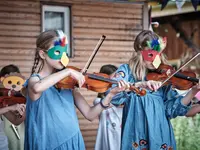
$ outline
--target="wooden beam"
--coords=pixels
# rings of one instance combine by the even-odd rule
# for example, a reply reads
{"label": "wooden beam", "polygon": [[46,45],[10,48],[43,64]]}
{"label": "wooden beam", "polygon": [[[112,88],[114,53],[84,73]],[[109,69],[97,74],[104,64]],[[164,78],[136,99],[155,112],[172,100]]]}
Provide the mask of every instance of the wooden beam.
{"label": "wooden beam", "polygon": [[149,21],[148,8],[148,3],[144,3],[143,8],[143,28],[144,30],[148,30],[149,26]]}
{"label": "wooden beam", "polygon": [[[166,16],[181,14],[193,12],[195,12],[194,8],[191,3],[192,2],[186,2],[183,6],[180,12],[176,6],[176,3],[174,2],[172,2],[168,4],[167,5],[161,12],[161,5],[152,6],[152,18],[154,18]],[[198,6],[197,9],[197,11],[200,11],[200,6]]]}

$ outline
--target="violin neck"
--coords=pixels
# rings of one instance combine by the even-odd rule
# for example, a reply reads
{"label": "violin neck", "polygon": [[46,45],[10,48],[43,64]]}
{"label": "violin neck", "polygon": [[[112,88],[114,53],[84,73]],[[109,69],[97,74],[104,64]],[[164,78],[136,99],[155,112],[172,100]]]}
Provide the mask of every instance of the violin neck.
{"label": "violin neck", "polygon": [[176,73],[174,76],[178,78],[184,79],[189,81],[198,83],[199,81],[199,79],[193,77],[187,76],[183,74],[179,73]]}
{"label": "violin neck", "polygon": [[[198,83],[199,81],[200,80],[194,77],[187,76],[183,74],[178,72],[179,73],[177,73],[173,76],[175,77],[187,80],[195,83],[195,82]],[[156,70],[155,72],[160,73],[158,74],[162,74],[162,70]]]}
{"label": "violin neck", "polygon": [[111,83],[113,84],[117,84],[118,82],[115,80],[107,78],[100,76],[99,76],[92,74],[88,74],[88,76],[89,78],[98,80]]}

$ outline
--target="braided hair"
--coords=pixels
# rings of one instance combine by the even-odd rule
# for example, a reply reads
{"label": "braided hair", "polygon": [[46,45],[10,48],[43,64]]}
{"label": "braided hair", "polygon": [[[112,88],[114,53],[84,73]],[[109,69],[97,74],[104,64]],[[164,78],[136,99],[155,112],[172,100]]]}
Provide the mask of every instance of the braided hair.
{"label": "braided hair", "polygon": [[[44,65],[44,60],[40,57],[39,52],[40,50],[47,51],[50,47],[52,43],[56,38],[58,36],[56,30],[47,30],[49,31],[42,32],[38,37],[36,43],[36,50],[35,54],[34,63],[32,69],[31,74],[35,73],[39,73],[43,67]],[[38,66],[39,64],[39,68]]]}
{"label": "braided hair", "polygon": [[38,47],[37,49],[36,47],[35,55],[34,62],[31,73],[32,74],[36,72],[36,69],[39,63],[40,58],[39,53]]}

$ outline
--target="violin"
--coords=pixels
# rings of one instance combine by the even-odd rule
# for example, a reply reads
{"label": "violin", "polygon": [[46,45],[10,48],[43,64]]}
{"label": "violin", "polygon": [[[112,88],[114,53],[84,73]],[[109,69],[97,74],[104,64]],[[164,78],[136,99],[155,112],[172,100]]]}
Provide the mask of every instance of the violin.
{"label": "violin", "polygon": [[16,104],[25,104],[26,100],[24,97],[18,97],[10,96],[12,97],[8,96],[1,96],[0,99],[0,108],[7,107],[5,106],[10,106]]}
{"label": "violin", "polygon": [[0,88],[0,108],[1,108],[12,105],[17,104],[24,104],[26,103],[26,99],[25,98],[20,92],[16,92],[16,91],[4,88]]}
{"label": "violin", "polygon": [[[109,78],[109,75],[102,73],[97,73],[89,74],[91,73],[86,73],[82,75],[86,76],[85,77],[85,82],[82,87],[95,92],[102,93],[106,92],[112,85],[113,84],[117,84],[119,83],[115,80]],[[75,80],[71,77],[67,77],[65,78],[59,82],[58,82],[56,86],[59,88],[70,89],[72,89],[78,85],[77,81]],[[135,92],[137,95],[142,96],[146,95],[146,91],[143,89],[140,90],[140,89],[132,85],[130,85],[130,90]],[[68,66],[67,68],[73,69],[80,72],[82,70],[72,66]]]}
{"label": "violin", "polygon": [[[85,82],[83,86],[81,87],[87,88],[87,89],[95,92],[102,93],[106,92],[112,85],[113,84],[118,84],[118,82],[109,78],[109,75],[101,73],[95,73],[91,74],[87,73],[87,71],[96,54],[106,37],[104,34],[100,39],[92,53],[84,68],[82,70],[72,66],[67,66],[67,68],[70,68],[80,72],[85,76]],[[58,88],[75,89],[73,88],[77,86],[77,81],[75,80],[71,77],[67,77],[57,83],[56,86]],[[130,86],[130,90],[141,96],[145,95],[146,93],[146,91],[142,89],[142,90],[132,85]]]}
{"label": "violin", "polygon": [[146,77],[148,81],[149,80],[160,81],[162,82],[165,81],[168,77],[174,73],[175,73],[164,85],[170,84],[175,88],[181,90],[187,90],[189,89],[197,83],[199,82],[199,79],[196,78],[196,74],[194,72],[186,71],[180,71],[176,73],[174,72],[176,71],[172,66],[161,64],[158,69],[157,69],[152,72],[148,73]]}
{"label": "violin", "polygon": [[174,87],[180,90],[187,90],[191,88],[194,84],[199,82],[199,79],[196,78],[196,74],[192,72],[185,71],[181,71],[182,67],[183,68],[193,60],[199,56],[200,54],[200,52],[199,52],[196,54],[190,59],[182,65],[179,69],[175,71],[173,68],[168,65],[160,65],[157,70],[154,71],[154,73],[148,73],[147,77],[147,81],[148,80],[162,81],[161,88],[163,85],[170,84],[174,86]]}

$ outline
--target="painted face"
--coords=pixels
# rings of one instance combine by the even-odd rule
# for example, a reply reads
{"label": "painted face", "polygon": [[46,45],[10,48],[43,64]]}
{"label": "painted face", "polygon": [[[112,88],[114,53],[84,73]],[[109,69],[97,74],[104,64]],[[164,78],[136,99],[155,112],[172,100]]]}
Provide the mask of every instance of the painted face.
{"label": "painted face", "polygon": [[69,59],[67,55],[67,45],[68,47],[67,42],[68,44],[66,37],[62,31],[58,31],[59,37],[59,39],[55,41],[54,40],[54,45],[53,47],[49,49],[47,53],[50,58],[56,60],[60,60],[62,64],[62,65],[66,67],[69,62]]}
{"label": "painted face", "polygon": [[154,50],[145,50],[141,51],[141,53],[143,57],[144,60],[152,63],[153,66],[157,69],[160,65],[161,64],[160,53]]}
{"label": "painted face", "polygon": [[22,77],[16,76],[14,76],[10,75],[12,76],[2,77],[1,80],[3,85],[6,89],[10,89],[16,91],[20,91],[22,89],[23,85],[25,82],[25,81]]}

